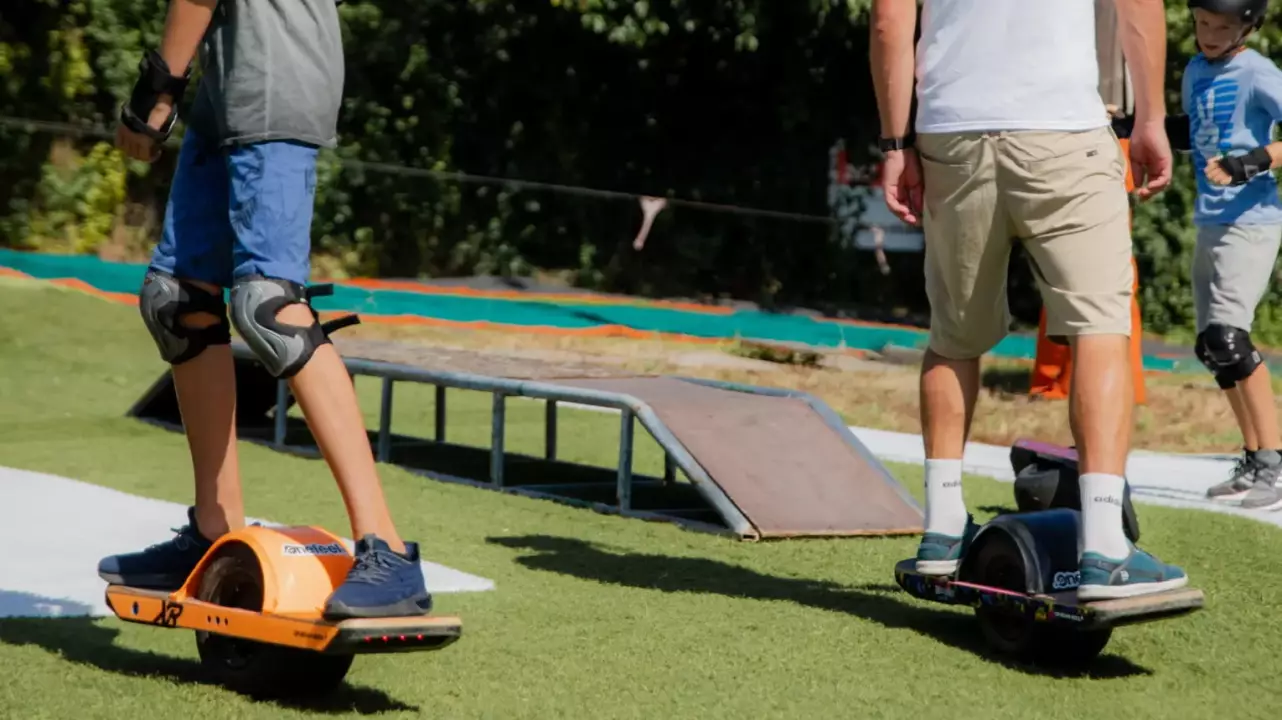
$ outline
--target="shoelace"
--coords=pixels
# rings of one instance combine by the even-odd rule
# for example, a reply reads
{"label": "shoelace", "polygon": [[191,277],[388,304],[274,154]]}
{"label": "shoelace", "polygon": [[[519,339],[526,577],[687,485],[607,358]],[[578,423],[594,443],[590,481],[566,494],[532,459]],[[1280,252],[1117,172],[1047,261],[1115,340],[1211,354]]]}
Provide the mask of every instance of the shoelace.
{"label": "shoelace", "polygon": [[1252,473],[1252,463],[1247,457],[1239,457],[1236,462],[1231,472],[1231,478],[1237,481],[1247,481],[1246,475],[1252,475],[1251,480],[1254,481],[1254,473]]}
{"label": "shoelace", "polygon": [[159,549],[167,545],[171,545],[180,551],[186,551],[194,547],[194,545],[190,537],[191,529],[189,525],[177,528],[170,528],[175,534],[174,538],[166,542],[157,543],[147,548],[148,551]]}
{"label": "shoelace", "polygon": [[347,581],[375,584],[391,579],[392,571],[396,564],[393,559],[386,553],[374,550],[357,555]]}

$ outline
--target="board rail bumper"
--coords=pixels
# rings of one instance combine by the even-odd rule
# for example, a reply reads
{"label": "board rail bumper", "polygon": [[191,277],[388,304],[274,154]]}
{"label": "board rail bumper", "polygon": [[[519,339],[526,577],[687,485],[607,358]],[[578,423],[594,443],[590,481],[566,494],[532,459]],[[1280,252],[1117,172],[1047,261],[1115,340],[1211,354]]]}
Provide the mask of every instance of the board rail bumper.
{"label": "board rail bumper", "polygon": [[1202,609],[1205,603],[1204,592],[1199,589],[1188,587],[1129,598],[1094,601],[1085,604],[1090,610],[1094,620],[1098,625],[1114,627],[1153,621],[1190,613]]}
{"label": "board rail bumper", "polygon": [[164,591],[109,585],[106,590],[106,603],[122,621],[168,628],[180,628],[330,654],[407,652],[440,649],[458,640],[462,631],[461,619],[450,616],[435,616],[358,619],[331,622],[316,618],[268,614],[217,605]]}
{"label": "board rail bumper", "polygon": [[1050,594],[1030,595],[1003,589],[956,581],[950,576],[931,576],[917,572],[915,558],[899,561],[895,568],[896,581],[905,591],[918,598],[940,603],[1006,611],[1023,615],[1039,622],[1053,622],[1071,625],[1083,630],[1103,629],[1167,619],[1199,610],[1205,605],[1204,593],[1198,588],[1182,588],[1128,598],[1085,602],[1078,601],[1074,590]]}

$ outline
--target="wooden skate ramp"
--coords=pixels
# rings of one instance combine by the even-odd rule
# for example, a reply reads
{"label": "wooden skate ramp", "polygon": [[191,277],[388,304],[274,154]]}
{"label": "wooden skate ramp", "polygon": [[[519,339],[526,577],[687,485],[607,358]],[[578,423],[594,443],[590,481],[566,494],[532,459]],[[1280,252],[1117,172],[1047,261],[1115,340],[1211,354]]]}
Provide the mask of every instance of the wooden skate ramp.
{"label": "wooden skate ramp", "polygon": [[922,513],[879,461],[844,438],[803,398],[765,395],[719,388],[673,377],[635,377],[623,379],[556,380],[555,384],[631,396],[648,405],[762,537],[913,534],[922,532]]}
{"label": "wooden skate ramp", "polygon": [[[433,478],[562,502],[631,517],[682,523],[690,528],[731,533],[744,539],[915,534],[922,532],[923,514],[918,504],[827,405],[806,393],[691,378],[644,375],[571,356],[540,360],[516,353],[489,353],[397,343],[343,339],[336,344],[352,376],[382,378],[378,430],[368,430],[378,460],[427,473]],[[239,436],[287,451],[315,455],[320,452],[304,421],[277,410],[293,404],[285,383],[271,377],[243,343],[233,343],[237,378],[237,425]],[[558,406],[596,406],[603,421],[619,423],[618,460],[614,469],[566,461],[558,456]],[[447,389],[491,394],[491,441],[488,449],[447,439]],[[434,438],[417,437],[394,432],[391,425],[395,382],[435,385]],[[507,406],[513,397],[545,403],[543,456],[514,452],[505,445]],[[181,422],[170,372],[164,373],[129,412],[131,416],[181,432]],[[664,476],[638,474],[633,469],[634,427],[639,423],[664,451]]]}

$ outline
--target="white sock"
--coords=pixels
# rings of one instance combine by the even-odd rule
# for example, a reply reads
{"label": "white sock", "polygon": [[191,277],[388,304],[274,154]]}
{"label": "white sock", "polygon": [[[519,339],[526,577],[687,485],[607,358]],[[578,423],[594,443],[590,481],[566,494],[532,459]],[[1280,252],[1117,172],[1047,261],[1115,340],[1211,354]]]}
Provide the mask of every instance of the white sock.
{"label": "white sock", "polygon": [[1098,553],[1109,559],[1120,560],[1129,555],[1129,544],[1123,528],[1122,515],[1125,481],[1123,477],[1100,473],[1089,473],[1080,476],[1080,491],[1082,510],[1081,519],[1084,551]]}
{"label": "white sock", "polygon": [[925,520],[925,532],[960,537],[965,530],[967,515],[962,489],[962,461],[958,459],[926,459],[925,464],[925,495],[926,499]]}

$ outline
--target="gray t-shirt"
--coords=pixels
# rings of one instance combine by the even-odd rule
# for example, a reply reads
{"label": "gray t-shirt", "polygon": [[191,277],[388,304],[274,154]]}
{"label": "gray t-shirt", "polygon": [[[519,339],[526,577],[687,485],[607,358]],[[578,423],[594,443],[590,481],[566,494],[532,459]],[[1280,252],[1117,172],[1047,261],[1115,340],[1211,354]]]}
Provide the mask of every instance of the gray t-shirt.
{"label": "gray t-shirt", "polygon": [[345,69],[336,0],[220,0],[198,51],[202,75],[187,123],[197,133],[221,146],[269,140],[292,140],[325,147],[335,147],[337,118],[341,103]]}

